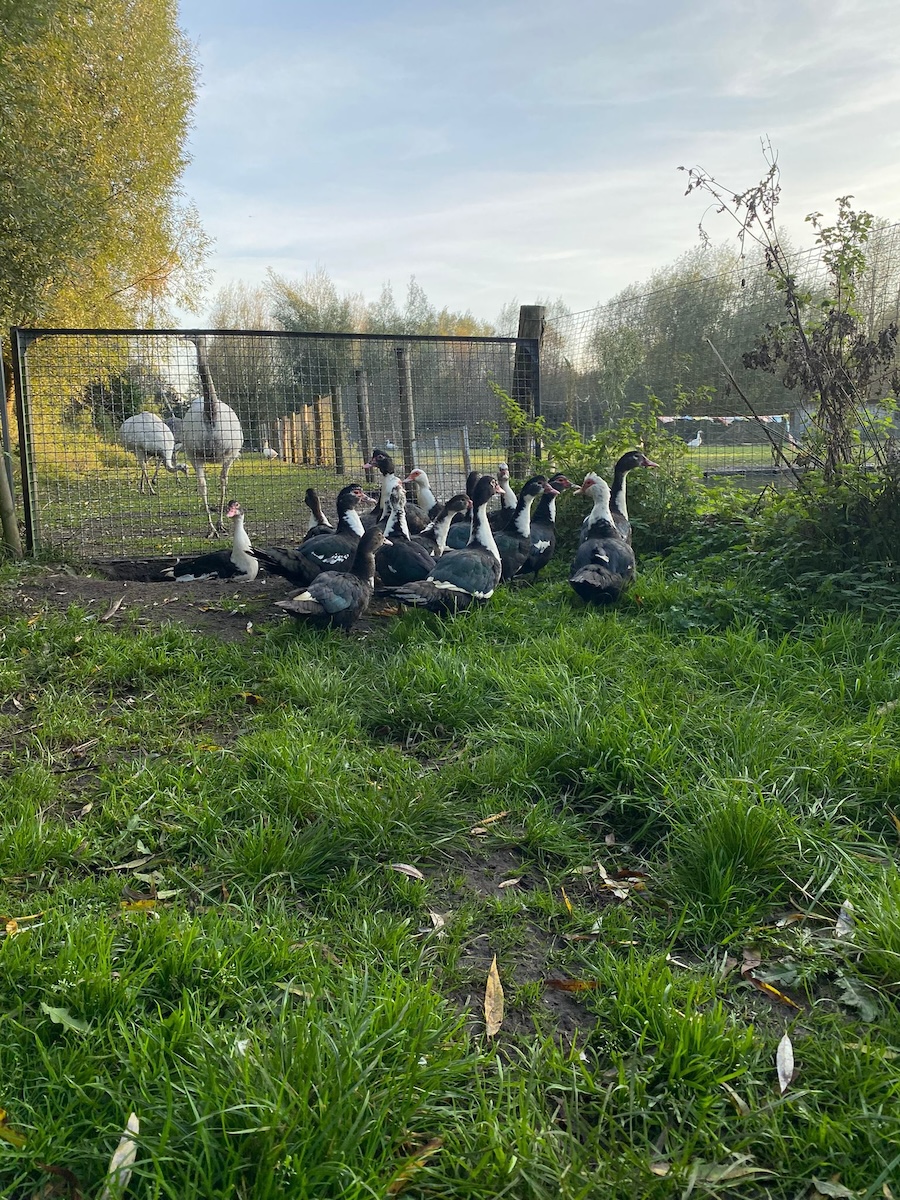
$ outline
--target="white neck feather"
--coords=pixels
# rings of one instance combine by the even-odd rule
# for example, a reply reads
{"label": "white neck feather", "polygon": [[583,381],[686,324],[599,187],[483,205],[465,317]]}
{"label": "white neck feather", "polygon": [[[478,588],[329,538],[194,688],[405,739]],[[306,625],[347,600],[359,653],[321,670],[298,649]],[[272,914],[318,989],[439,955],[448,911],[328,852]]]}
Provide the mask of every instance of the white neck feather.
{"label": "white neck feather", "polygon": [[468,545],[479,544],[488,550],[498,562],[502,560],[487,516],[487,503],[480,505],[473,513],[472,520],[472,529]]}

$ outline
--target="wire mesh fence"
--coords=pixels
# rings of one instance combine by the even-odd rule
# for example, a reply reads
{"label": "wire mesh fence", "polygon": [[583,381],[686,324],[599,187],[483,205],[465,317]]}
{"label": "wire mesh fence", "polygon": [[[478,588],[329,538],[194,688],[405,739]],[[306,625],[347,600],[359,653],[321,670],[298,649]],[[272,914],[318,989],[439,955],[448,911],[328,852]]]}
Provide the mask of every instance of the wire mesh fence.
{"label": "wire mesh fence", "polygon": [[[549,321],[542,349],[541,376],[542,413],[550,428],[569,422],[587,439],[618,421],[634,405],[645,406],[651,394],[662,407],[661,425],[683,440],[699,466],[709,477],[735,475],[753,484],[794,478],[781,459],[800,456],[811,413],[799,393],[786,389],[777,376],[743,366],[742,358],[767,325],[784,317],[784,297],[763,268],[702,275],[694,267],[670,273],[671,284],[649,292],[629,288],[608,305]],[[867,268],[859,283],[857,304],[866,334],[872,336],[900,317],[900,224],[875,229],[866,247]],[[822,295],[829,271],[821,247],[793,256],[790,265],[802,290]],[[862,438],[877,436],[881,396],[872,395],[870,408],[860,416]],[[751,405],[733,388],[712,347],[718,351]]]}
{"label": "wire mesh fence", "polygon": [[302,503],[306,487],[317,487],[326,506],[342,486],[356,479],[372,490],[381,482],[362,466],[375,447],[386,448],[400,469],[424,468],[439,497],[462,490],[468,469],[493,469],[507,454],[507,434],[495,386],[511,393],[523,356],[536,363],[538,344],[527,339],[240,332],[188,333],[172,331],[14,330],[12,334],[20,460],[17,487],[23,502],[28,548],[88,559],[170,555],[194,548],[211,532],[197,484],[205,474],[210,510],[217,510],[227,449],[192,446],[192,413],[210,405],[210,379],[222,441],[231,436],[236,456],[227,477],[227,499],[239,498],[247,515],[247,526],[256,544],[288,544],[302,536],[309,515]]}

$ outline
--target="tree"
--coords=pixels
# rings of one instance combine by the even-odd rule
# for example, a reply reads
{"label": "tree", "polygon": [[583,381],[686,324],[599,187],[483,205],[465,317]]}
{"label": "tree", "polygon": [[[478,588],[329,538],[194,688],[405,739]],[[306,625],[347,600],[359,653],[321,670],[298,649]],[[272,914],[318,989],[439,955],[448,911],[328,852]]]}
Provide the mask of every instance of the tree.
{"label": "tree", "polygon": [[187,160],[184,148],[194,99],[197,69],[191,48],[177,26],[177,0],[0,0],[0,109],[4,133],[0,143],[0,321],[4,324],[150,324],[164,316],[168,301],[189,305],[196,300],[207,241],[193,207],[185,202],[179,184]]}

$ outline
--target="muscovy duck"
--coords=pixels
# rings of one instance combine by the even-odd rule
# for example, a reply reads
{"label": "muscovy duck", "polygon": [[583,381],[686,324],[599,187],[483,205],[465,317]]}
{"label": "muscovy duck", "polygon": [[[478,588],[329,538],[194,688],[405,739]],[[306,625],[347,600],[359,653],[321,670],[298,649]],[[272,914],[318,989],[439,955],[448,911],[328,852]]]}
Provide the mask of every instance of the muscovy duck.
{"label": "muscovy duck", "polygon": [[335,531],[333,524],[323,511],[317,491],[311,487],[306,489],[304,500],[305,505],[310,509],[310,517],[306,532],[303,541]]}
{"label": "muscovy duck", "polygon": [[258,574],[259,563],[253,555],[250,539],[244,527],[244,513],[239,501],[230,501],[225,512],[225,517],[233,522],[232,549],[213,552],[188,560],[178,559],[173,567],[164,568],[160,577],[182,582],[210,579],[227,579],[237,582],[252,582]]}
{"label": "muscovy duck", "polygon": [[[471,516],[459,514],[453,518],[450,529],[448,533],[446,545],[447,549],[463,549],[467,545],[471,531]],[[472,500],[474,495],[474,490],[478,482],[482,477],[481,473],[473,470],[467,476],[465,486],[466,495]]]}
{"label": "muscovy duck", "polygon": [[398,484],[392,490],[390,498],[390,511],[384,530],[386,542],[376,554],[375,561],[377,574],[383,585],[389,588],[427,578],[434,564],[434,559],[428,549],[410,538],[405,511],[407,503],[406,495],[402,485]]}
{"label": "muscovy duck", "polygon": [[628,516],[626,501],[626,483],[628,473],[636,467],[656,469],[659,465],[640,451],[634,450],[623,454],[615,464],[613,480],[611,489],[610,506],[612,517],[617,529],[630,545],[632,538],[631,524]]}
{"label": "muscovy duck", "polygon": [[449,498],[445,505],[440,506],[436,516],[419,535],[415,535],[412,540],[424,546],[433,557],[440,557],[447,548],[447,541],[452,522],[456,520],[457,515],[470,513],[472,506],[471,498],[462,492]]}
{"label": "muscovy duck", "polygon": [[[383,524],[389,514],[390,494],[394,487],[402,482],[396,473],[394,461],[384,450],[375,449],[368,463],[363,464],[366,469],[376,468],[382,473],[382,479],[379,502],[372,514],[364,522],[367,526],[376,523]],[[406,513],[408,526],[412,533],[420,533],[428,523],[429,517],[416,504],[408,503]]]}
{"label": "muscovy duck", "polygon": [[303,542],[298,548],[264,548],[253,552],[268,571],[282,576],[297,585],[307,585],[322,571],[342,571],[351,566],[364,530],[356,506],[361,503],[371,503],[359,484],[349,484],[337,496],[338,526],[335,532],[320,535]]}
{"label": "muscovy duck", "polygon": [[[539,571],[549,563],[555,553],[556,541],[556,533],[555,520],[557,495],[545,492],[541,495],[531,521],[531,552],[519,571],[518,576],[533,575],[533,582],[537,581]],[[564,474],[558,473],[550,477],[549,484],[556,494],[573,486]]]}
{"label": "muscovy duck", "polygon": [[435,613],[453,613],[489,599],[499,583],[501,571],[500,554],[487,518],[486,507],[492,496],[500,494],[500,487],[494,477],[484,476],[477,481],[472,498],[473,508],[470,537],[466,548],[453,552],[448,551],[435,561],[428,578],[397,588],[394,593],[401,602],[413,606],[424,607]]}
{"label": "muscovy duck", "polygon": [[569,582],[577,594],[586,601],[598,604],[614,604],[635,578],[636,569],[634,552],[617,530],[609,506],[610,491],[605,481],[594,473],[588,473],[578,491],[591,497],[595,503],[589,517],[588,536],[579,546],[572,566]]}
{"label": "muscovy duck", "polygon": [[441,507],[430,486],[429,478],[425,471],[420,468],[414,468],[403,482],[413,484],[416,491],[418,506],[427,516],[429,520],[434,520]]}
{"label": "muscovy duck", "polygon": [[494,537],[501,556],[502,568],[502,580],[507,581],[515,576],[528,559],[532,550],[531,533],[531,509],[535,499],[540,493],[559,495],[542,474],[531,478],[525,483],[520,491],[512,520],[506,528],[500,530],[494,529]]}
{"label": "muscovy duck", "polygon": [[351,569],[347,571],[322,571],[309,585],[306,590],[290,599],[275,603],[295,618],[318,627],[333,627],[348,631],[368,607],[374,589],[375,555],[386,542],[381,527],[373,527],[365,532],[358,544]]}
{"label": "muscovy duck", "polygon": [[510,483],[510,469],[507,463],[503,462],[498,465],[497,478],[502,490],[499,513],[505,513],[509,520],[516,507],[518,498]]}

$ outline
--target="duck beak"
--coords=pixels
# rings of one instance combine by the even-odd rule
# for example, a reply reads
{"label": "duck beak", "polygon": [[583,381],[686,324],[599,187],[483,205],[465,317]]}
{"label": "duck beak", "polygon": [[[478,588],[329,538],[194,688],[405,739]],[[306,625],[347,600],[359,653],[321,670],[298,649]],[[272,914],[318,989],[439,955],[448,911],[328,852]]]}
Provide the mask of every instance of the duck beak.
{"label": "duck beak", "polygon": [[641,465],[646,468],[658,468],[659,464],[651,460],[645,456]]}

